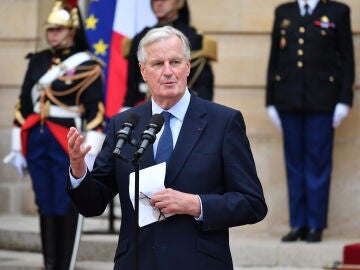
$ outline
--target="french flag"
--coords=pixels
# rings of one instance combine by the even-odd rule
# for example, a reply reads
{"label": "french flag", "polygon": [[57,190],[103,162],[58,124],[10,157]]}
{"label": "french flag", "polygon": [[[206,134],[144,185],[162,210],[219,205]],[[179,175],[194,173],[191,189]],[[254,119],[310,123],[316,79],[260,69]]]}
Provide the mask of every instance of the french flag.
{"label": "french flag", "polygon": [[91,51],[105,63],[104,72],[104,89],[106,116],[109,118],[115,114],[121,109],[126,92],[127,68],[127,61],[123,56],[122,45],[124,38],[131,38],[146,26],[153,26],[156,22],[156,18],[151,9],[151,0],[98,0],[96,1],[91,1],[88,10],[88,14],[85,20],[85,29]]}

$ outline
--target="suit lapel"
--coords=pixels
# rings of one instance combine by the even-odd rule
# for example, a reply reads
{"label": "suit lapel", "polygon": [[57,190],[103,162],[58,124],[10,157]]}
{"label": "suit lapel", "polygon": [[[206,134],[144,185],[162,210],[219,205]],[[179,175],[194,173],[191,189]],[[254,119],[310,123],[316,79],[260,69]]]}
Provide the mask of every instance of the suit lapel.
{"label": "suit lapel", "polygon": [[165,184],[167,187],[172,185],[176,177],[183,167],[192,150],[198,141],[206,127],[208,121],[203,118],[206,114],[206,110],[202,101],[196,97],[192,96],[189,106],[182,125],[176,145],[168,166],[166,175]]}

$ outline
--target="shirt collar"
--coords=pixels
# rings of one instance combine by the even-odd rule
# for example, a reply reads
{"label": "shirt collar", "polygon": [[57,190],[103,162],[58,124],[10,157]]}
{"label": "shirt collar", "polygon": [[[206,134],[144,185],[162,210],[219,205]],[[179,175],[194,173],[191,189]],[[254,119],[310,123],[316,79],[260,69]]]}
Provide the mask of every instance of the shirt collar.
{"label": "shirt collar", "polygon": [[[188,88],[187,88],[182,98],[172,107],[168,110],[167,111],[169,112],[176,118],[182,122],[183,122],[186,112],[190,103],[190,100],[191,96],[189,91]],[[164,111],[160,106],[155,103],[153,99],[151,99],[152,107],[152,113],[155,114],[160,113],[163,111]]]}
{"label": "shirt collar", "polygon": [[317,5],[320,0],[306,0],[308,1],[301,0],[297,0],[299,5],[299,7],[303,16],[304,12],[305,14],[305,9],[304,7],[306,3],[309,5],[309,10],[310,14],[312,14]]}

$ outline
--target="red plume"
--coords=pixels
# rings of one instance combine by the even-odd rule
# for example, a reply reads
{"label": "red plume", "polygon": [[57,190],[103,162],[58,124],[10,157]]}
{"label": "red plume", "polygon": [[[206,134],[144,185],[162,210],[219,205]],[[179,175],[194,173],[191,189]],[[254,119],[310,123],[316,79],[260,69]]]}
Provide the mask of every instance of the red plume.
{"label": "red plume", "polygon": [[63,0],[64,6],[67,6],[69,8],[73,8],[77,7],[78,3],[78,0]]}

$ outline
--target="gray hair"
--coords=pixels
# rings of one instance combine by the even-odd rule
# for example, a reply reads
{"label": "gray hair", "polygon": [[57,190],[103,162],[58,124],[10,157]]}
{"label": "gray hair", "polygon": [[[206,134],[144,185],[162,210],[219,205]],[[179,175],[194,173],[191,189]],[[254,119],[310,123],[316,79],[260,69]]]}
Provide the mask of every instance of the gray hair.
{"label": "gray hair", "polygon": [[169,38],[173,36],[177,36],[180,39],[183,46],[184,56],[186,60],[190,60],[190,53],[191,53],[189,40],[187,38],[183,33],[173,27],[169,26],[165,26],[158,28],[154,28],[147,33],[141,40],[138,47],[137,56],[139,63],[143,64],[147,61],[147,56],[146,47],[153,43],[163,39],[165,39]]}

